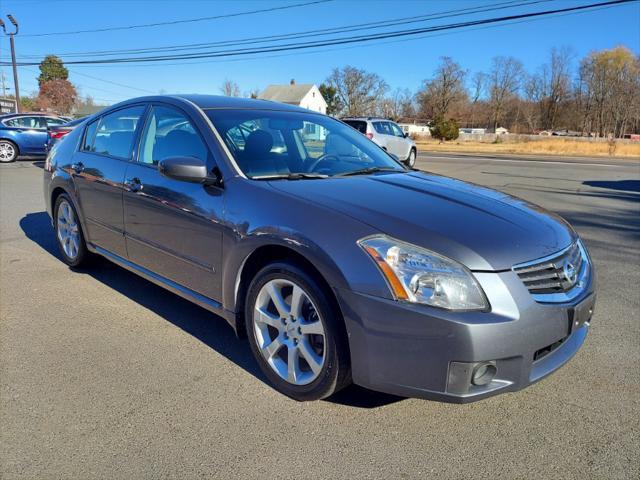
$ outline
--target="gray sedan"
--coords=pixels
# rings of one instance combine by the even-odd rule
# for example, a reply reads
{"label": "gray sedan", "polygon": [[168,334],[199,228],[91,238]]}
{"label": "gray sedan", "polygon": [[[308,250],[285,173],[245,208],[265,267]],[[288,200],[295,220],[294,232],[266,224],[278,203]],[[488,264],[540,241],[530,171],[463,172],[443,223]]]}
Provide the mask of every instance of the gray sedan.
{"label": "gray sedan", "polygon": [[304,109],[265,101],[208,96],[158,96],[139,98],[118,104],[89,119],[54,146],[45,163],[44,195],[62,258],[70,267],[84,266],[96,253],[225,318],[240,336],[247,336],[253,354],[268,379],[281,392],[300,401],[324,398],[351,383],[398,395],[463,402],[525,387],[561,367],[576,353],[586,338],[595,300],[595,275],[587,250],[572,228],[562,219],[520,199],[453,179],[409,169],[345,123]]}

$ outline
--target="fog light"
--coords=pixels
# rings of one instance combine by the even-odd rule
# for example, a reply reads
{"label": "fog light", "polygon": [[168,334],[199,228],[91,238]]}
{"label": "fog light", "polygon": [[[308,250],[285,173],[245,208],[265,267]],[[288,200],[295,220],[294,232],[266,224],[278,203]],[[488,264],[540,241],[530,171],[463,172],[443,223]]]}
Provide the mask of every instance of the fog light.
{"label": "fog light", "polygon": [[473,385],[481,386],[489,384],[493,379],[497,372],[497,369],[494,363],[480,363],[474,368],[471,381]]}

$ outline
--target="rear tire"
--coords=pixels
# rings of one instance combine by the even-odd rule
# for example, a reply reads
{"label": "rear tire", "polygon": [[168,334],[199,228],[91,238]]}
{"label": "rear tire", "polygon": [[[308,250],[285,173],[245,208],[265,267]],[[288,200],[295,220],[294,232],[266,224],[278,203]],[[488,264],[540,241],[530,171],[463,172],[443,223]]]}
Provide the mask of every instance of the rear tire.
{"label": "rear tire", "polygon": [[348,346],[342,318],[339,311],[321,285],[314,277],[294,263],[283,261],[268,265],[258,272],[250,284],[245,304],[245,324],[251,350],[262,371],[276,389],[282,393],[298,401],[308,401],[326,398],[348,385],[351,380]]}
{"label": "rear tire", "polygon": [[12,162],[16,160],[19,154],[18,148],[16,144],[8,140],[0,140],[0,163],[8,163]]}
{"label": "rear tire", "polygon": [[58,248],[64,262],[71,267],[78,267],[87,263],[89,255],[77,212],[70,199],[67,194],[62,194],[57,197],[54,208],[54,227]]}

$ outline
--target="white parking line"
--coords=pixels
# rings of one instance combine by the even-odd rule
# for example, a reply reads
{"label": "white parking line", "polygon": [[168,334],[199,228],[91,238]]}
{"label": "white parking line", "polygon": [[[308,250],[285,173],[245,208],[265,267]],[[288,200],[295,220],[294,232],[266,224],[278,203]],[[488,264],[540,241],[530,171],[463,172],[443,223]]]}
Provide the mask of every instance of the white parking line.
{"label": "white parking line", "polygon": [[492,162],[523,163],[551,164],[574,165],[592,166],[613,167],[633,167],[640,168],[640,163],[609,164],[599,163],[573,162],[566,161],[546,160],[513,159],[503,159],[484,157],[460,156],[461,157],[451,156],[434,156],[423,153],[418,155],[418,158],[430,159],[451,160],[487,161]]}

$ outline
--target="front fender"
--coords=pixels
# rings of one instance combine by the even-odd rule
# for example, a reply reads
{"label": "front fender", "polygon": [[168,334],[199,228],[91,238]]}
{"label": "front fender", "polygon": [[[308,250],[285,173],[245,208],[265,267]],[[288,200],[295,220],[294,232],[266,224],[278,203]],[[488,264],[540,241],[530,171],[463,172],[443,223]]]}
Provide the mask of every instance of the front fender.
{"label": "front fender", "polygon": [[316,243],[302,236],[299,232],[289,231],[282,229],[278,231],[263,231],[270,229],[258,230],[243,238],[239,238],[231,248],[225,249],[231,255],[226,255],[223,261],[223,299],[223,303],[228,310],[238,311],[238,294],[242,273],[248,258],[261,247],[272,246],[284,247],[293,251],[313,264],[330,286],[336,288],[347,288],[348,281],[342,270],[330,256]]}
{"label": "front fender", "polygon": [[223,243],[222,276],[222,301],[225,309],[237,311],[237,297],[240,278],[247,258],[260,247],[275,246],[288,248],[304,258],[314,266],[331,288],[342,288],[371,295],[390,298],[391,294],[385,281],[374,263],[358,245],[357,240],[378,232],[370,226],[350,217],[311,201],[287,194],[263,183],[240,179],[235,179],[226,185],[225,232]]}

